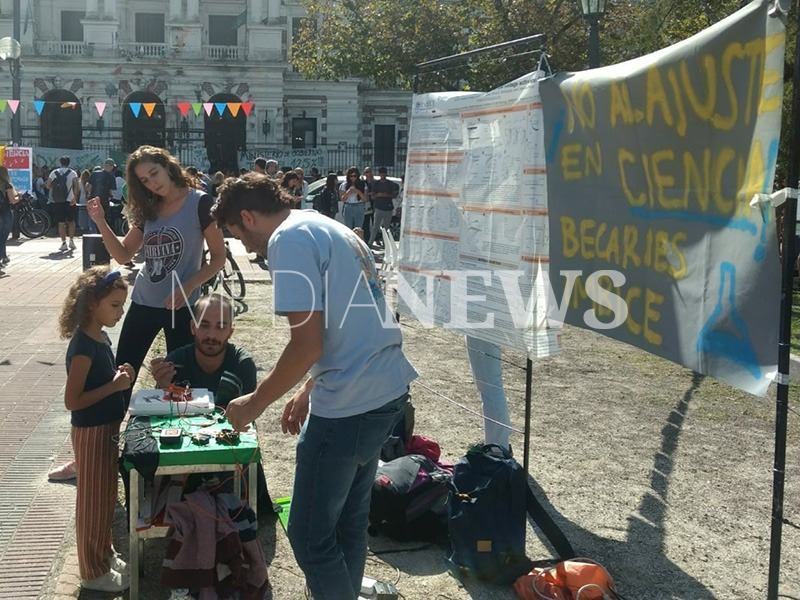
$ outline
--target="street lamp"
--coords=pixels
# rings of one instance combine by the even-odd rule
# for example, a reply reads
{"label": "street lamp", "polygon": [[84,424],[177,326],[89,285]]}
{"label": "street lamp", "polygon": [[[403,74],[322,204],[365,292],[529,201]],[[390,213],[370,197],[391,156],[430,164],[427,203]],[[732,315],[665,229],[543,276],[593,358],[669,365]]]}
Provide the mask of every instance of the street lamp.
{"label": "street lamp", "polygon": [[605,13],[605,8],[606,0],[581,0],[581,6],[582,12],[589,25],[589,68],[596,68],[600,66],[599,33],[599,21]]}
{"label": "street lamp", "polygon": [[[8,37],[0,38],[0,60],[9,60],[12,79],[12,99],[20,100],[20,63],[19,59],[21,52],[20,43],[14,38]],[[21,141],[20,110],[18,106],[16,113],[12,117],[12,140],[15,145],[19,145]]]}

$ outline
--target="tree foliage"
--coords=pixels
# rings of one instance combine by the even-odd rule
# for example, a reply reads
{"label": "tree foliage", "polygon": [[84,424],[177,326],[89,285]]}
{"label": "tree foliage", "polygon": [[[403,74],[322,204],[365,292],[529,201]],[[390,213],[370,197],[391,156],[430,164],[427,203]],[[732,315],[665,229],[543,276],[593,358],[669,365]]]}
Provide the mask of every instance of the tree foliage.
{"label": "tree foliage", "polygon": [[[577,0],[303,0],[307,14],[292,52],[291,62],[307,78],[332,80],[355,77],[381,88],[411,89],[415,64],[540,33],[547,35],[546,49],[551,67],[560,71],[583,70],[587,65],[588,31]],[[742,0],[608,0],[606,14],[600,22],[601,64],[614,64],[653,52],[691,36],[734,12],[744,4]],[[538,63],[538,47],[519,46],[478,56],[467,62],[420,78],[420,91],[469,90],[488,90],[534,70]],[[788,120],[795,44],[792,13],[787,30],[785,125]],[[779,162],[782,168],[786,165],[789,134],[785,126]],[[798,11],[797,2],[792,2],[792,12]]]}

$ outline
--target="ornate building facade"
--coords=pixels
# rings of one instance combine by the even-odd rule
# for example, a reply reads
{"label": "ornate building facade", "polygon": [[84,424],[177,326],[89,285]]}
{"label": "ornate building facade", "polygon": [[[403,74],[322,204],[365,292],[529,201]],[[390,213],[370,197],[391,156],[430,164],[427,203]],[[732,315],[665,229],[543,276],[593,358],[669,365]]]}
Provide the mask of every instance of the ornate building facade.
{"label": "ornate building facade", "polygon": [[[22,144],[35,147],[127,152],[144,143],[168,147],[186,163],[204,168],[232,170],[249,166],[254,156],[308,156],[307,167],[314,163],[323,170],[345,168],[350,165],[387,165],[393,174],[403,172],[411,99],[409,92],[373,89],[360,80],[308,81],[293,70],[290,61],[293,34],[305,13],[297,0],[21,0],[21,104]],[[0,37],[13,35],[13,0],[0,0]],[[12,99],[12,85],[7,66],[0,62],[0,99]],[[11,139],[11,110],[0,113],[0,140]],[[249,115],[237,107],[242,103],[253,103]],[[208,104],[229,109],[207,111]],[[97,103],[105,103],[101,117]],[[200,102],[207,106],[195,113]],[[186,112],[186,102],[195,105]]]}

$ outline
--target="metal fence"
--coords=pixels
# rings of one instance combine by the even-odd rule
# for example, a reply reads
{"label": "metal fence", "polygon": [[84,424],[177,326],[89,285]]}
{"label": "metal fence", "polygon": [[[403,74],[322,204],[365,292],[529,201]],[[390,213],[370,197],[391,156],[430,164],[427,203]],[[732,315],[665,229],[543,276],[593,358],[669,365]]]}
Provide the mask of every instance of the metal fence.
{"label": "metal fence", "polygon": [[[323,175],[329,171],[344,171],[353,165],[361,169],[370,165],[375,171],[378,166],[386,166],[390,176],[403,176],[405,168],[406,153],[404,148],[398,148],[392,156],[382,164],[377,161],[374,149],[367,145],[338,143],[317,146],[304,152],[300,152],[289,145],[274,144],[270,145],[248,145],[237,152],[239,167],[250,169],[255,157],[275,158],[281,167],[303,167],[307,173],[311,166],[319,166]],[[209,159],[206,146],[204,129],[181,130],[168,127],[165,131],[164,145],[184,166],[194,165],[200,168],[208,168]],[[82,149],[73,149],[74,153],[91,151],[103,156],[117,156],[124,152],[121,128],[105,128],[101,131],[95,127],[83,127]],[[21,142],[23,146],[40,147],[39,127],[23,127]],[[92,165],[75,165],[87,168]]]}

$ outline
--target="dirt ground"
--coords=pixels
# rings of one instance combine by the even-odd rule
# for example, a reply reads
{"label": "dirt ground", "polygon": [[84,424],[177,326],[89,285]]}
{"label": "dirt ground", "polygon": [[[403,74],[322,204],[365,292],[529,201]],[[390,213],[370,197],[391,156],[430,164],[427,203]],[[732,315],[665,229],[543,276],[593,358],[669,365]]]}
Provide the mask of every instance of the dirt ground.
{"label": "dirt ground", "polygon": [[[775,388],[762,400],[631,347],[584,330],[567,328],[564,332],[564,353],[534,364],[530,467],[536,493],[580,555],[590,557],[606,565],[624,599],[746,600],[766,597],[771,521]],[[405,316],[401,323],[406,353],[421,375],[411,392],[416,409],[416,431],[439,441],[445,460],[456,461],[469,445],[482,440],[482,420],[454,403],[480,411],[480,402],[469,371],[463,337],[437,329],[427,329]],[[405,600],[514,599],[513,589],[468,581],[462,586],[446,572],[446,548],[435,546],[416,551],[403,551],[420,544],[397,544],[380,537],[370,540],[371,551],[398,550],[367,558],[367,576],[395,584]],[[793,388],[789,421],[780,593],[782,598],[800,598],[800,433],[797,396]],[[289,335],[280,320],[272,323],[270,285],[249,286],[233,340],[250,351],[265,370],[274,364]],[[282,401],[270,407],[258,421],[266,471],[272,498],[291,495],[295,439],[279,432]],[[304,581],[280,524],[262,524],[260,531],[276,600],[304,598]],[[525,378],[523,355],[506,354],[505,380],[514,427],[523,431]],[[167,599],[169,592],[158,587],[159,565],[164,552],[161,540],[148,543],[141,599]],[[532,526],[528,531],[528,556],[535,560],[553,556]],[[524,435],[515,432],[511,439],[517,459],[522,462]],[[119,510],[115,537],[124,551],[124,517]]]}

